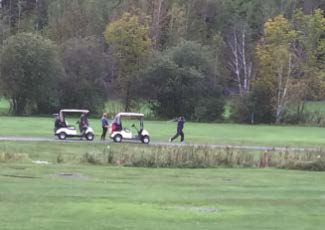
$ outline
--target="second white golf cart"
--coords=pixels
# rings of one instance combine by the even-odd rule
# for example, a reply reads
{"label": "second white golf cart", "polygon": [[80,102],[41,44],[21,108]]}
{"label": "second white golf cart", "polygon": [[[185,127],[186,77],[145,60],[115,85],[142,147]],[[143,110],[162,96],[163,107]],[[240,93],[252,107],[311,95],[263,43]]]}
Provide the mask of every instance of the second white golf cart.
{"label": "second white golf cart", "polygon": [[[86,125],[79,125],[80,132],[78,132],[75,126],[71,125],[69,125],[65,117],[68,114],[77,114],[82,115],[81,117],[85,116],[85,119],[87,119],[86,116],[89,112],[89,110],[71,109],[61,109],[58,115],[57,113],[56,116],[54,133],[60,140],[64,140],[68,137],[77,137],[81,138],[85,137],[88,141],[93,141],[94,139],[94,132],[92,128],[88,125],[88,121]],[[79,124],[80,120],[76,122]]]}
{"label": "second white golf cart", "polygon": [[[125,113],[118,113],[114,118],[111,123],[109,132],[110,134],[110,138],[114,140],[114,142],[120,143],[123,140],[127,140],[140,141],[145,144],[149,144],[150,142],[150,138],[149,133],[148,131],[144,129],[144,114],[138,113],[129,113],[123,112]],[[127,128],[122,126],[122,117],[126,120],[130,120],[135,119],[139,121],[139,128],[138,130],[136,126],[137,125],[133,124],[130,126],[136,130],[136,135],[133,135],[131,130]]]}

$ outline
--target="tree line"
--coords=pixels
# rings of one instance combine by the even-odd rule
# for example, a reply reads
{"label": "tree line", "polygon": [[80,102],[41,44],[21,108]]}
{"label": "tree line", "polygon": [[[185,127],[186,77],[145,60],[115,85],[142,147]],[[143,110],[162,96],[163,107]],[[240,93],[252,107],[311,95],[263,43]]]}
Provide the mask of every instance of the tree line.
{"label": "tree line", "polygon": [[276,123],[287,122],[301,122],[305,116],[305,103],[310,100],[323,100],[325,96],[325,21],[324,16],[325,0],[159,0],[155,1],[143,0],[1,0],[0,5],[0,36],[1,48],[0,71],[0,95],[10,100],[12,113],[16,115],[36,113],[48,113],[62,107],[88,108],[98,113],[102,111],[106,101],[112,99],[122,99],[126,111],[132,110],[135,101],[144,100],[148,102],[158,118],[165,118],[177,116],[181,114],[193,120],[204,121],[222,120],[226,104],[230,104],[231,119],[236,122]]}

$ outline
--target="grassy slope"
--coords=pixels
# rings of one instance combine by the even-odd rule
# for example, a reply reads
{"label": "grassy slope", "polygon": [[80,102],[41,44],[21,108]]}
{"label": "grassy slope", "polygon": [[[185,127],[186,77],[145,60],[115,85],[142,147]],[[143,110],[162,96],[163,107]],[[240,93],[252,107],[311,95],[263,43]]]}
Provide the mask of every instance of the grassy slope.
{"label": "grassy slope", "polygon": [[[325,177],[324,173],[315,173],[275,170],[222,169],[206,170],[150,169],[95,166],[57,165],[42,166],[12,163],[0,165],[0,220],[3,230],[16,229],[72,229],[199,229],[296,229],[323,229],[325,222],[324,216],[325,206],[324,196],[325,186],[324,181]],[[77,173],[78,178],[63,178],[58,175],[63,172]],[[8,177],[10,176],[27,176],[31,178]],[[218,212],[203,212],[210,209]]]}
{"label": "grassy slope", "polygon": [[[29,157],[19,162],[0,163],[0,221],[2,230],[21,229],[26,230],[41,229],[45,230],[64,229],[160,229],[284,229],[288,230],[323,229],[325,222],[324,209],[325,173],[265,169],[156,169],[130,168],[81,164],[78,159],[86,152],[100,154],[106,148],[106,144],[70,143],[47,143],[1,142],[0,153],[17,153]],[[30,160],[48,160],[50,165],[33,165]],[[67,160],[65,164],[55,164],[58,155],[62,155]],[[61,173],[74,173],[75,177],[61,177]],[[123,145],[112,144],[111,148],[123,150]]]}
{"label": "grassy slope", "polygon": [[[230,124],[215,124],[193,123],[186,123],[184,129],[186,142],[191,143],[227,144],[254,145],[283,146],[323,147],[325,146],[325,131],[323,128],[313,127],[275,126],[258,125],[254,126]],[[0,121],[1,127],[0,132],[0,136],[19,136],[52,137],[53,123],[53,119],[49,118],[13,117],[0,117]],[[144,123],[146,128],[150,133],[153,141],[167,141],[171,135],[175,134],[176,128],[176,123],[172,122],[156,121],[148,121]],[[94,129],[98,138],[101,132],[100,123],[100,119],[90,119],[91,125]],[[78,118],[74,118],[68,121],[72,124]],[[130,121],[128,125],[130,128]]]}
{"label": "grassy slope", "polygon": [[0,114],[7,114],[9,109],[9,103],[8,101],[3,99],[4,98],[0,98]]}

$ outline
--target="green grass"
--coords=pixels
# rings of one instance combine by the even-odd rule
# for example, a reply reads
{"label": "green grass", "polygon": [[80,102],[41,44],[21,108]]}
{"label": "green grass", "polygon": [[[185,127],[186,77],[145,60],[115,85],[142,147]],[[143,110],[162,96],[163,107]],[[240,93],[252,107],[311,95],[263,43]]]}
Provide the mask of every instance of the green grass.
{"label": "green grass", "polygon": [[[20,229],[27,230],[41,229],[45,230],[64,229],[93,229],[204,229],[284,229],[288,230],[323,229],[325,222],[324,213],[325,209],[324,188],[325,173],[321,173],[264,169],[155,169],[96,166],[71,162],[67,164],[56,164],[50,160],[55,160],[57,154],[69,154],[72,159],[86,151],[97,151],[103,148],[103,144],[89,145],[85,144],[29,143],[21,143],[3,142],[1,148],[26,154],[31,158],[18,162],[0,163],[0,221],[2,230]],[[34,165],[29,161],[38,159],[51,161],[49,165]]]}
{"label": "green grass", "polygon": [[[12,158],[0,164],[0,216],[1,230],[21,230],[88,229],[95,230],[118,229],[250,229],[321,230],[325,224],[325,183],[325,174],[320,172],[293,171],[270,169],[242,169],[238,168],[194,169],[132,168],[105,164],[93,165],[82,163],[81,158],[87,153],[99,155],[107,151],[107,144],[82,142],[70,143],[22,142],[0,142],[0,163],[2,154],[12,154]],[[281,126],[253,126],[226,124],[210,124],[186,123],[185,127],[186,141],[190,143],[279,145],[308,146],[313,147],[324,146],[325,131],[321,128]],[[21,136],[52,137],[53,119],[49,118],[21,117],[0,117],[0,136]],[[175,131],[177,123],[158,121],[147,121],[146,127],[152,135],[153,141],[166,141]],[[129,149],[136,151],[140,149],[134,145],[110,144],[110,149],[124,156]],[[98,137],[100,133],[100,119],[90,119]],[[47,160],[49,165],[32,164],[36,160]],[[59,159],[64,159],[62,164],[56,163]],[[69,120],[71,124],[75,122],[74,118]],[[124,123],[129,127],[132,121]],[[150,145],[142,147],[151,149]]]}
{"label": "green grass", "polygon": [[[113,116],[118,113],[124,111],[124,106],[122,102],[118,100],[110,100],[112,101],[108,101],[105,105],[105,109],[110,117]],[[133,112],[139,112],[144,114],[146,118],[147,117],[154,117],[154,114],[152,110],[151,109],[149,104],[143,101],[140,101],[136,102],[132,102],[134,107]]]}
{"label": "green grass", "polygon": [[9,110],[9,106],[10,106],[8,101],[2,98],[0,98],[0,115],[5,114],[7,114]]}
{"label": "green grass", "polygon": [[[325,129],[316,127],[277,126],[260,125],[252,126],[248,125],[224,124],[193,123],[187,122],[184,129],[185,135],[185,139],[187,143],[225,144],[246,145],[288,146],[315,147],[325,147]],[[23,117],[2,117],[0,119],[1,128],[0,131],[0,136],[15,136],[26,137],[30,136],[39,137],[53,137],[53,118]],[[176,131],[176,123],[163,121],[145,121],[145,128],[150,132],[152,141],[168,141],[169,137],[173,135]],[[90,119],[90,125],[94,128],[97,140],[101,133],[100,119]],[[77,117],[69,120],[70,124],[74,124]],[[131,128],[131,122],[125,122],[125,126]]]}
{"label": "green grass", "polygon": [[[92,165],[80,162],[80,158],[87,152],[100,154],[105,150],[107,145],[103,143],[89,145],[85,142],[78,143],[10,142],[1,142],[0,153],[10,153],[22,157],[0,163],[0,216],[1,230],[13,230],[17,229],[28,230],[41,229],[45,230],[66,229],[90,229],[94,230],[115,229],[243,229],[251,230],[270,229],[300,230],[307,229],[323,229],[325,222],[324,173],[267,169],[167,169],[157,168],[153,169],[124,167],[104,165]],[[111,144],[111,148],[123,155],[126,150],[125,145]],[[36,160],[49,161],[48,165],[32,164]],[[56,163],[59,155],[66,159],[64,164]]]}
{"label": "green grass", "polygon": [[231,109],[232,105],[231,100],[230,100],[226,101],[226,103],[224,109],[223,117],[226,121],[229,120],[230,120],[231,114]]}
{"label": "green grass", "polygon": [[[324,128],[312,127],[284,126],[254,125],[256,126],[231,124],[219,124],[191,123],[189,122],[185,124],[185,139],[187,143],[225,144],[238,145],[256,145],[279,146],[323,147],[325,147],[325,132]],[[39,137],[53,137],[53,120],[51,117],[47,118],[27,117],[10,117],[0,116],[0,121],[1,127],[0,132],[0,136],[19,136],[26,137],[30,136]],[[176,123],[163,121],[145,121],[145,127],[150,133],[153,141],[167,141],[176,131]],[[308,111],[325,111],[324,102],[310,102],[306,104]],[[116,101],[112,101],[107,103],[106,107],[107,111],[116,111],[112,114],[122,110],[121,102]],[[98,139],[101,133],[100,118],[90,120],[91,124],[95,131]],[[0,99],[0,113],[4,114],[9,105],[5,99]],[[139,107],[142,113],[149,114],[151,112],[146,104],[139,103]],[[69,123],[73,125],[78,118],[70,118]],[[125,126],[132,130],[131,126],[132,122],[125,122]]]}
{"label": "green grass", "polygon": [[306,103],[306,107],[305,110],[309,112],[320,112],[324,114],[325,114],[325,102],[323,101],[319,101],[317,102],[310,102]]}

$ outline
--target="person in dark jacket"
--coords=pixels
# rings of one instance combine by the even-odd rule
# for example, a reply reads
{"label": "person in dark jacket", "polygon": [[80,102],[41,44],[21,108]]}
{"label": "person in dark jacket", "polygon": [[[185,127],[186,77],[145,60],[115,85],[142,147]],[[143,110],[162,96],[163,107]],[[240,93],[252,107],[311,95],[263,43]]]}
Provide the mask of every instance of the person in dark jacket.
{"label": "person in dark jacket", "polygon": [[82,113],[78,122],[77,123],[79,124],[79,128],[81,135],[84,135],[89,125],[88,119],[86,115],[86,113]]}
{"label": "person in dark jacket", "polygon": [[66,127],[66,124],[64,120],[62,122],[58,114],[55,114],[55,130],[54,128],[55,132],[59,129],[63,127]]}
{"label": "person in dark jacket", "polygon": [[169,141],[171,142],[173,141],[180,136],[181,136],[181,142],[185,141],[184,140],[184,134],[183,130],[185,121],[185,118],[181,116],[181,118],[180,116],[177,120],[176,118],[177,124],[177,132],[172,138],[171,137]]}
{"label": "person in dark jacket", "polygon": [[104,141],[106,137],[106,135],[108,128],[108,124],[107,115],[108,114],[104,113],[101,119],[102,127],[102,131],[101,140]]}

